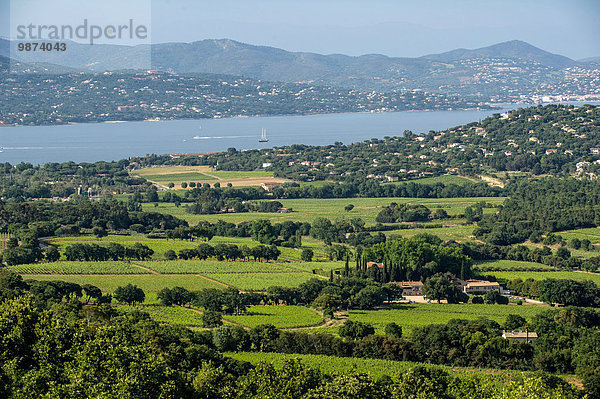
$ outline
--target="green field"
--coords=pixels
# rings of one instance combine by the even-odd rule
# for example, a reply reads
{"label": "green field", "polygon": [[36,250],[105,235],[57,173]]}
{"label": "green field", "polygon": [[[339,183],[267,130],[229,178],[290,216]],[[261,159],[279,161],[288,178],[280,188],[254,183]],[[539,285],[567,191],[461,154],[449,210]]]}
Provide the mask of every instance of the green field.
{"label": "green field", "polygon": [[527,372],[504,370],[496,370],[472,368],[454,368],[446,366],[434,365],[423,363],[396,361],[377,359],[352,358],[318,355],[311,355],[246,352],[226,352],[225,356],[255,364],[263,362],[272,364],[277,368],[281,368],[285,359],[300,359],[302,363],[312,368],[316,368],[327,374],[347,373],[356,370],[361,373],[367,374],[374,378],[385,376],[395,377],[399,374],[407,371],[411,368],[420,365],[433,369],[443,369],[452,375],[464,378],[470,375],[502,384],[513,378],[517,378],[524,373],[531,374]]}
{"label": "green field", "polygon": [[523,280],[530,278],[535,280],[552,279],[568,279],[582,281],[593,281],[595,284],[600,285],[600,273],[591,273],[568,271],[549,271],[547,272],[487,272],[484,274],[493,276],[499,279],[513,280],[519,278]]}
{"label": "green field", "polygon": [[222,273],[206,274],[206,276],[228,285],[233,286],[242,290],[250,290],[263,291],[272,286],[276,286],[295,287],[308,280],[317,277],[311,273],[301,272],[296,273]]}
{"label": "green field", "polygon": [[303,272],[312,273],[313,270],[323,270],[329,272],[329,270],[343,268],[344,262],[293,262],[281,263],[277,262],[231,261],[224,261],[222,262],[210,260],[203,261],[195,260],[177,260],[175,261],[151,261],[137,262],[135,263],[162,274],[212,274],[216,273],[220,274],[225,273],[286,273]]}
{"label": "green field", "polygon": [[319,315],[309,308],[302,306],[267,306],[259,305],[249,307],[246,315],[225,315],[224,319],[249,327],[254,327],[263,324],[271,324],[279,328],[287,328],[312,326],[320,324],[323,320]]}
{"label": "green field", "polygon": [[231,180],[252,178],[265,177],[269,177],[273,176],[273,172],[261,171],[211,171],[209,175],[217,177],[220,180]]}
{"label": "green field", "polygon": [[230,261],[212,261],[208,260],[204,261],[194,260],[179,260],[175,261],[157,261],[137,262],[141,265],[163,274],[195,274],[218,273],[288,273],[293,269],[287,268],[285,264],[268,262],[258,262],[250,261],[246,262]]}
{"label": "green field", "polygon": [[236,187],[251,186],[258,186],[262,183],[267,182],[281,183],[290,180],[273,178],[273,172],[259,171],[215,171],[212,167],[206,166],[170,166],[166,167],[148,168],[135,171],[131,174],[144,178],[161,186],[166,188],[169,182],[175,185],[174,189],[179,189],[182,182],[200,184],[207,183],[213,185],[217,182],[223,187],[229,183]]}
{"label": "green field", "polygon": [[453,226],[437,228],[425,228],[388,231],[384,232],[388,238],[409,237],[419,234],[430,234],[438,236],[441,240],[448,240],[465,241],[472,237],[475,226],[471,225],[464,226]]}
{"label": "green field", "polygon": [[[187,241],[175,239],[164,239],[148,238],[141,236],[109,235],[98,240],[95,236],[87,235],[82,236],[55,238],[48,240],[47,243],[55,246],[64,254],[65,247],[76,243],[106,245],[111,242],[118,243],[127,246],[131,246],[137,242],[146,245],[154,251],[153,259],[164,259],[164,253],[168,250],[173,250],[177,252],[183,249],[192,249],[197,247],[202,241]],[[248,237],[221,237],[215,236],[210,240],[209,244],[214,245],[220,243],[242,245],[253,247],[261,244]],[[280,260],[300,260],[301,250],[294,248],[279,247],[281,253]],[[315,253],[315,258],[325,258],[325,252],[321,243],[307,237],[304,243],[304,247],[311,247]]]}
{"label": "green field", "polygon": [[148,274],[148,271],[125,262],[114,261],[98,262],[60,261],[62,262],[41,263],[10,266],[5,269],[7,270],[22,274],[104,274],[108,275],[115,274]]}
{"label": "green field", "polygon": [[560,269],[555,267],[533,262],[529,262],[509,260],[498,260],[494,261],[490,261],[480,262],[474,265],[473,269],[479,272],[484,273],[492,271],[555,271]]}
{"label": "green field", "polygon": [[[70,237],[54,238],[47,241],[50,244],[58,247],[61,253],[64,254],[65,247],[77,243],[106,245],[110,242],[118,243],[127,246],[131,246],[137,242],[146,245],[155,252],[152,258],[161,259],[166,251],[170,249],[176,252],[182,249],[190,249],[195,248],[199,245],[198,241],[169,240],[163,239],[151,239],[140,236],[109,235],[98,240],[94,236],[86,235],[87,236]],[[61,257],[64,259],[64,255]]]}
{"label": "green field", "polygon": [[584,229],[579,229],[557,232],[556,234],[561,236],[565,239],[568,240],[573,238],[577,238],[581,240],[586,239],[590,240],[594,244],[600,243],[600,228],[582,228]]}
{"label": "green field", "polygon": [[210,281],[201,277],[190,275],[58,275],[25,275],[24,279],[41,280],[58,280],[82,284],[91,284],[96,286],[106,293],[112,293],[117,287],[126,285],[129,283],[136,285],[141,288],[146,292],[157,292],[166,287],[171,288],[177,286],[183,287],[191,291],[195,291],[210,288],[216,288],[220,289],[225,288],[221,285]]}
{"label": "green field", "polygon": [[550,308],[545,306],[492,305],[483,304],[418,304],[396,305],[392,308],[372,311],[350,310],[350,320],[370,323],[374,325],[378,334],[382,334],[386,324],[394,322],[402,326],[404,334],[409,335],[414,328],[431,324],[443,324],[453,319],[465,319],[472,320],[482,317],[490,319],[502,324],[508,314],[517,314],[529,320],[536,314]]}
{"label": "green field", "polygon": [[[208,215],[192,215],[185,212],[185,203],[178,208],[172,203],[159,203],[158,208],[151,204],[143,204],[143,209],[149,211],[157,211],[179,217],[193,224],[201,220],[209,221],[214,223],[220,219],[228,222],[237,223],[262,219],[268,219],[272,222],[281,222],[287,220],[306,222],[312,222],[318,217],[323,217],[331,219],[360,217],[369,225],[374,225],[376,217],[383,206],[387,206],[392,202],[401,203],[422,204],[434,210],[440,207],[446,210],[451,215],[463,214],[465,208],[481,201],[489,202],[495,204],[502,204],[506,198],[490,197],[479,197],[475,198],[416,199],[412,198],[358,198],[336,199],[286,199],[278,200],[287,208],[291,208],[294,212],[286,213],[235,213]],[[343,207],[351,203],[355,206],[352,211],[346,212]],[[496,212],[494,208],[486,208],[485,212]]]}
{"label": "green field", "polygon": [[142,176],[148,180],[163,183],[186,181],[187,182],[195,182],[216,181],[217,178],[207,175],[203,173],[195,172],[189,172],[187,173],[165,174],[145,174]]}
{"label": "green field", "polygon": [[179,325],[197,327],[203,327],[202,318],[202,314],[189,308],[177,306],[171,306],[151,305],[149,306],[119,306],[118,309],[130,312],[130,311],[137,310],[149,313],[152,319],[160,323],[166,323],[174,325]]}

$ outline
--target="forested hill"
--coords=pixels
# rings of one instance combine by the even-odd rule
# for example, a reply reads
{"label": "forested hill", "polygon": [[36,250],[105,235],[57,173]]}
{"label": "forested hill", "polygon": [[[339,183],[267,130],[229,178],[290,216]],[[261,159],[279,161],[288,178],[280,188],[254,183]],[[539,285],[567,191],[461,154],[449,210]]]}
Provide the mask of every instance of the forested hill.
{"label": "forested hill", "polygon": [[[459,49],[418,58],[390,57],[380,54],[368,54],[356,57],[339,54],[328,55],[305,52],[293,52],[274,47],[258,46],[227,39],[209,39],[188,43],[163,43],[151,45],[152,68],[161,71],[171,71],[178,74],[195,73],[222,73],[255,79],[293,83],[304,82],[339,88],[384,92],[415,89],[447,95],[457,95],[475,101],[519,102],[524,99],[535,101],[542,96],[582,96],[600,93],[598,89],[599,68],[591,63],[575,61],[563,56],[550,53],[522,41],[515,40],[471,50]],[[68,54],[52,52],[32,53],[12,51],[24,62],[43,62],[64,65],[72,68],[98,72],[126,69],[148,69],[140,60],[140,47],[95,44],[91,46],[69,42]],[[16,46],[17,42],[9,43],[0,39],[0,55],[8,56],[9,45]]]}
{"label": "forested hill", "polygon": [[418,134],[405,131],[403,136],[369,140],[348,145],[339,142],[326,146],[295,145],[264,150],[234,151],[212,155],[201,161],[225,170],[256,169],[263,167],[280,175],[303,181],[318,180],[344,180],[365,177],[380,181],[397,180],[407,180],[450,173],[474,176],[481,174],[496,174],[500,172],[523,172],[534,175],[548,174],[596,177],[600,171],[600,107],[590,105],[578,106],[550,105],[520,109],[501,114],[496,114],[483,120],[443,131]]}

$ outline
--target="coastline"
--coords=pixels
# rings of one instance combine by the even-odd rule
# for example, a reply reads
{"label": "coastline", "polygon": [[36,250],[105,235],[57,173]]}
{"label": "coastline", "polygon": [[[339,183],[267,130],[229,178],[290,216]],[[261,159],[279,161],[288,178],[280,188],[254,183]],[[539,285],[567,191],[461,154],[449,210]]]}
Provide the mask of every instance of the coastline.
{"label": "coastline", "polygon": [[455,108],[451,107],[443,109],[432,109],[434,108],[422,109],[390,110],[352,111],[340,112],[319,112],[301,113],[279,114],[240,115],[190,118],[161,118],[159,117],[147,119],[94,121],[78,122],[51,123],[30,125],[18,124],[0,124],[0,128],[7,127],[43,127],[94,124],[111,124],[135,122],[152,122],[175,121],[228,119],[251,118],[293,117],[324,115],[364,114],[403,113],[419,112],[470,111],[500,110],[515,107],[513,108],[531,107],[541,105],[556,105],[560,104],[571,105],[581,105],[585,104],[596,105],[600,105],[600,100],[591,100],[589,101],[565,101],[536,103],[516,102],[512,103],[508,102],[488,103],[484,103],[488,108],[477,107],[463,108]]}
{"label": "coastline", "polygon": [[110,124],[136,122],[152,122],[202,120],[230,119],[247,118],[261,118],[305,116],[326,115],[361,114],[405,113],[416,112],[442,112],[447,111],[451,112],[458,111],[482,111],[500,109],[501,104],[487,104],[489,108],[476,107],[466,108],[455,108],[451,107],[442,109],[418,109],[396,110],[387,110],[332,112],[290,113],[292,114],[264,114],[250,115],[216,116],[208,118],[159,118],[127,120],[114,120],[98,121],[76,122],[51,123],[30,125],[18,124],[0,124],[0,128],[5,127],[42,127],[63,126],[74,125],[97,124]]}

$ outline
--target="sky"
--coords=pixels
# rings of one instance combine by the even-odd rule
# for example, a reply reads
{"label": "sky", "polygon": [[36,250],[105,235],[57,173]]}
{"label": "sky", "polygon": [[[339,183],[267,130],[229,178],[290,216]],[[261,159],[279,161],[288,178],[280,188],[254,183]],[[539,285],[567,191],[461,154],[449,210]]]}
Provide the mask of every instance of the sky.
{"label": "sky", "polygon": [[[600,56],[600,0],[361,0],[256,0],[226,0],[214,1],[192,0],[12,0],[13,13],[33,21],[42,20],[46,23],[62,23],[87,17],[114,20],[142,17],[146,9],[151,9],[151,39],[153,43],[170,42],[186,42],[216,38],[228,38],[252,44],[279,47],[287,50],[356,55],[376,53],[400,57],[414,57],[447,51],[457,48],[476,48],[514,39],[522,40],[548,51],[577,59]],[[0,0],[0,36],[10,37],[10,0]],[[103,7],[108,12],[86,11],[83,5]]]}

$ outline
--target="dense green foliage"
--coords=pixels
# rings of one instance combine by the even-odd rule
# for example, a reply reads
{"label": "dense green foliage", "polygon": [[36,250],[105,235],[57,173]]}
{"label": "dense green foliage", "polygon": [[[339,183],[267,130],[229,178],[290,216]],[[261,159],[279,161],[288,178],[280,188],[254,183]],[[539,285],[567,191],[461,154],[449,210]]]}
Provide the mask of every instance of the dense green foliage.
{"label": "dense green foliage", "polygon": [[522,242],[528,239],[536,240],[543,234],[583,227],[600,226],[600,182],[595,180],[555,179],[546,178],[538,180],[525,180],[517,182],[510,191],[510,197],[498,213],[484,216],[478,224],[479,226],[475,234],[492,244],[505,245]]}
{"label": "dense green foliage", "polygon": [[471,277],[471,260],[463,252],[462,247],[444,243],[437,237],[425,234],[421,234],[410,238],[399,239],[375,245],[365,249],[362,253],[362,261],[365,268],[368,261],[383,262],[383,268],[376,267],[367,269],[379,277],[378,281],[386,282],[390,281],[421,280],[432,276],[437,273],[449,273],[457,277],[464,279]]}

